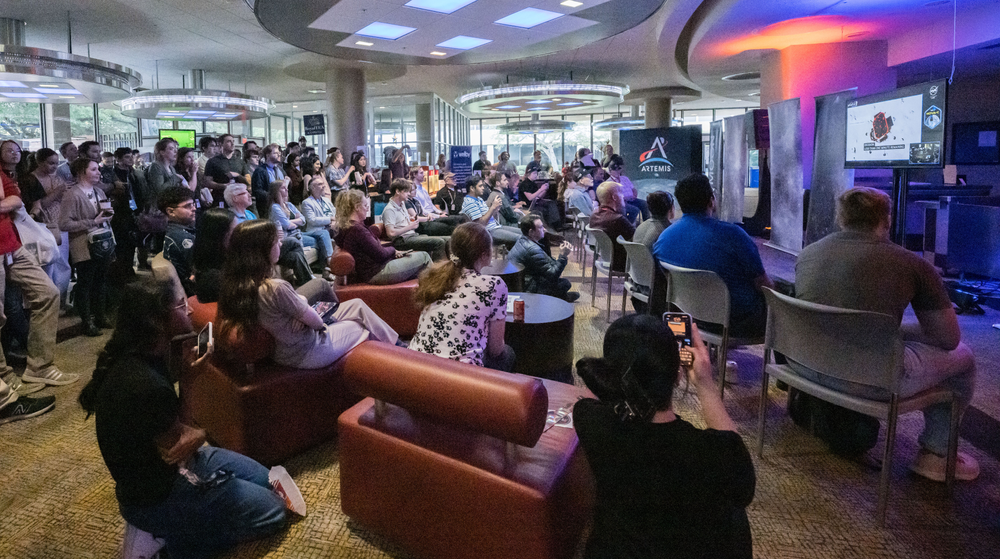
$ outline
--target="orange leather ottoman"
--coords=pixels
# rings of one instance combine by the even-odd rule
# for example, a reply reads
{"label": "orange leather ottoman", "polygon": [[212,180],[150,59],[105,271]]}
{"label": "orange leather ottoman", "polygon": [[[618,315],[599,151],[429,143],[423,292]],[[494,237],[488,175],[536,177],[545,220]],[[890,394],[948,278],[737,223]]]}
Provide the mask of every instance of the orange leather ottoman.
{"label": "orange leather ottoman", "polygon": [[342,510],[362,525],[384,535],[417,556],[439,558],[572,558],[593,508],[593,479],[573,429],[555,427],[542,434],[548,408],[554,409],[590,393],[585,390],[557,382],[488,370],[375,342],[366,342],[344,357],[344,375],[351,389],[368,397],[340,416],[339,441]]}

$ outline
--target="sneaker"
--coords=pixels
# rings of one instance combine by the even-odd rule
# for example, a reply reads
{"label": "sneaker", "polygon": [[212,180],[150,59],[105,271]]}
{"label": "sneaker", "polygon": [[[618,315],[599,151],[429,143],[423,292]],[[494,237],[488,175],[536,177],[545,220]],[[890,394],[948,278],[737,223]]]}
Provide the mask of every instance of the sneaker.
{"label": "sneaker", "polygon": [[79,374],[73,373],[64,373],[54,366],[51,366],[43,371],[34,371],[26,370],[21,379],[27,382],[31,382],[42,383],[55,386],[69,385],[77,382],[80,378]]}
{"label": "sneaker", "polygon": [[4,379],[7,384],[21,396],[37,392],[45,388],[44,383],[31,382],[27,383],[23,382],[21,378],[14,374],[12,374],[8,379]]}
{"label": "sneaker", "polygon": [[18,394],[11,385],[5,383],[0,392],[0,410],[1,410],[8,405],[16,402],[19,396]]}
{"label": "sneaker", "polygon": [[571,303],[577,301],[580,297],[580,292],[570,291],[565,294],[564,300]]}
{"label": "sneaker", "polygon": [[51,410],[54,406],[55,400],[55,396],[46,396],[40,398],[18,397],[14,402],[0,410],[0,424],[31,418],[41,415]]}
{"label": "sneaker", "polygon": [[[916,460],[911,464],[910,468],[914,473],[931,480],[944,483],[946,479],[946,458],[921,449]],[[974,458],[962,452],[958,452],[956,461],[955,474],[955,480],[970,481],[976,479],[980,472],[979,464]]]}
{"label": "sneaker", "polygon": [[124,538],[123,551],[122,555],[124,559],[152,559],[162,556],[158,553],[165,547],[165,539],[154,537],[151,533],[143,531],[130,524],[127,523]]}
{"label": "sneaker", "polygon": [[275,466],[270,469],[269,474],[269,482],[276,494],[284,500],[288,509],[301,516],[306,516],[306,506],[303,498],[298,488],[287,471],[283,466]]}

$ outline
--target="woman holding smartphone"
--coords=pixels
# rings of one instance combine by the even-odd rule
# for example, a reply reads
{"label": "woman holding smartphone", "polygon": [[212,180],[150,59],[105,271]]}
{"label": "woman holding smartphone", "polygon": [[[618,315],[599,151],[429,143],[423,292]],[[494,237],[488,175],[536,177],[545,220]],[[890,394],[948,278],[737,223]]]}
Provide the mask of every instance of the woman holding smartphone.
{"label": "woman holding smartphone", "polygon": [[755,492],[755,470],[747,449],[725,409],[712,375],[710,358],[696,326],[691,325],[691,366],[684,366],[690,384],[696,389],[706,430],[696,428],[672,411],[672,396],[681,368],[681,358],[673,331],[662,321],[647,315],[629,315],[614,322],[605,333],[603,358],[581,358],[576,370],[591,391],[601,400],[582,399],[573,408],[575,428],[598,485],[594,525],[586,547],[585,558],[625,557],[752,558],[752,541],[746,510]]}
{"label": "woman holding smartphone", "polygon": [[70,262],[76,267],[77,275],[74,303],[83,324],[84,333],[89,336],[99,336],[102,328],[106,329],[112,327],[105,314],[107,296],[106,277],[114,253],[113,249],[107,253],[102,252],[91,240],[95,233],[106,231],[110,233],[110,221],[113,215],[110,202],[100,186],[101,174],[96,162],[84,159],[77,159],[70,165],[70,169],[77,182],[64,196],[61,206],[59,228],[67,232],[69,240]]}

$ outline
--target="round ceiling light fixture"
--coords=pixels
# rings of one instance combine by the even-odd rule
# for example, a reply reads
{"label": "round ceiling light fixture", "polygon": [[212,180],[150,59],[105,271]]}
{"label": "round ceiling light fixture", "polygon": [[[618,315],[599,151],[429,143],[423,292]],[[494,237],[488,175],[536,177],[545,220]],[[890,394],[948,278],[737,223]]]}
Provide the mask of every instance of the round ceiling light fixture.
{"label": "round ceiling light fixture", "polygon": [[484,88],[467,92],[455,100],[460,109],[470,112],[498,111],[512,113],[525,113],[543,111],[558,111],[563,112],[619,104],[630,91],[629,86],[620,84],[562,81],[543,81]]}
{"label": "round ceiling light fixture", "polygon": [[14,101],[40,103],[100,103],[123,100],[142,82],[140,74],[129,68],[102,60],[61,52],[29,47],[24,44],[24,21],[0,18],[0,101]]}
{"label": "round ceiling light fixture", "polygon": [[537,113],[532,115],[531,120],[511,122],[497,126],[497,131],[502,134],[524,134],[529,135],[571,131],[574,127],[574,123],[570,121],[558,120],[541,120]]}
{"label": "round ceiling light fixture", "polygon": [[274,103],[268,99],[230,91],[204,89],[204,70],[191,70],[193,89],[158,89],[139,92],[121,102],[121,112],[126,116],[145,119],[168,120],[222,121],[255,119],[268,117]]}
{"label": "round ceiling light fixture", "polygon": [[598,131],[631,130],[645,128],[645,118],[636,116],[624,116],[611,118],[593,123],[593,130]]}

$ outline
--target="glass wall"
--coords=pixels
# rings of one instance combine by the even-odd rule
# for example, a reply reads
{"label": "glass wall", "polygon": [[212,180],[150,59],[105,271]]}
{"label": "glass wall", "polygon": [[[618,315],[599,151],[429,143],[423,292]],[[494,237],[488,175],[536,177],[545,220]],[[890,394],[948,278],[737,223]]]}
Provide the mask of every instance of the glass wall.
{"label": "glass wall", "polygon": [[33,151],[42,147],[42,114],[40,109],[41,105],[33,103],[11,102],[0,102],[0,140],[14,140],[18,142],[24,151]]}

